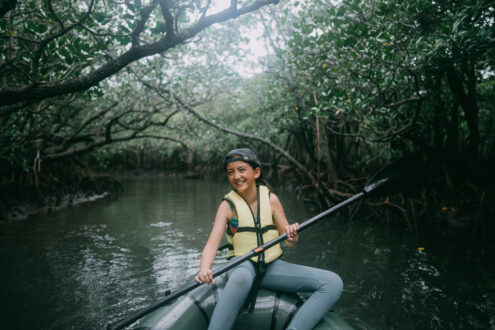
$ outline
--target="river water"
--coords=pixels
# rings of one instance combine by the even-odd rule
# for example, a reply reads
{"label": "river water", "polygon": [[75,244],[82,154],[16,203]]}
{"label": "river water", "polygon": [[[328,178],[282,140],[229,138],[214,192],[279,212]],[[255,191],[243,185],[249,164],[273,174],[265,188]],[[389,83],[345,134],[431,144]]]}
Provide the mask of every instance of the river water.
{"label": "river water", "polygon": [[[55,213],[33,216],[24,221],[0,224],[0,329],[101,329],[110,321],[115,321],[163,297],[165,291],[185,284],[197,272],[202,248],[207,239],[218,204],[229,188],[228,183],[210,180],[189,180],[156,176],[124,179],[125,192],[119,196],[73,207]],[[332,217],[302,233],[298,244],[284,251],[285,260],[335,271],[342,277],[345,285],[344,293],[334,309],[356,329],[495,329],[495,269],[493,245],[452,237],[429,237],[408,233],[402,227],[391,228],[372,221],[347,220],[341,217]],[[279,191],[289,220],[302,222],[316,213],[307,205],[297,200],[291,192]],[[219,252],[218,263],[226,261]]]}

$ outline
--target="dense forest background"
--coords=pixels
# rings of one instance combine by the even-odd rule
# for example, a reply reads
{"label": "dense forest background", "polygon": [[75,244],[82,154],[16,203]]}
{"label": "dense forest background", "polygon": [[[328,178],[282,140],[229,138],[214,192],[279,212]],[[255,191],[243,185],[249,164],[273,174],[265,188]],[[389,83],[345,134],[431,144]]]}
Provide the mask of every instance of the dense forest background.
{"label": "dense forest background", "polygon": [[[24,1],[8,0],[0,2],[0,211],[3,219],[23,218],[35,209],[49,210],[71,203],[77,196],[119,191],[113,173],[157,171],[194,177],[220,174],[221,157],[231,148],[249,146],[260,154],[269,182],[289,183],[301,197],[323,209],[357,193],[376,170],[400,157],[414,155],[422,164],[412,181],[419,184],[412,189],[408,184],[401,194],[359,203],[349,209],[350,216],[370,217],[403,223],[406,229],[444,234],[460,230],[474,236],[484,236],[494,229],[495,83],[495,5],[487,0],[444,1],[411,0],[337,1],[311,0],[292,1],[262,0],[138,0]],[[254,55],[253,41],[264,47]]]}

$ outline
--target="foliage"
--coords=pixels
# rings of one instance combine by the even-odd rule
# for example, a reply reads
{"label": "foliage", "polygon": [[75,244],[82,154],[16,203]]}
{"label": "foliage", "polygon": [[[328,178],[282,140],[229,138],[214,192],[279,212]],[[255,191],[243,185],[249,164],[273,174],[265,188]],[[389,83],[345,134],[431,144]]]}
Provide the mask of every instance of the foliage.
{"label": "foliage", "polygon": [[[203,99],[213,92],[208,84],[201,84],[206,72],[212,72],[211,80],[221,75],[218,71],[204,70],[183,64],[195,54],[183,56],[191,47],[180,48],[202,31],[214,24],[238,17],[275,1],[233,1],[230,6],[212,13],[212,1],[188,1],[172,2],[163,0],[143,2],[139,1],[121,3],[110,1],[87,0],[78,2],[26,1],[17,3],[15,9],[7,10],[0,22],[0,46],[2,50],[0,60],[0,114],[3,160],[12,166],[4,168],[6,173],[19,168],[27,169],[25,163],[40,151],[39,159],[46,161],[72,157],[112,143],[150,136],[153,127],[164,127],[178,111],[172,98],[164,103],[160,96],[137,92],[146,85],[146,80],[133,78],[135,73],[121,70],[137,62],[135,70],[138,77],[152,69],[156,72],[158,81],[176,94],[194,102],[194,96],[187,92],[192,90]],[[174,140],[166,134],[157,134],[156,138]],[[195,53],[202,50],[196,47]]]}
{"label": "foliage", "polygon": [[[2,56],[0,86],[1,160],[5,175],[13,171],[33,171],[33,160],[53,161],[89,155],[86,165],[107,168],[126,161],[137,167],[158,166],[197,168],[198,164],[208,166],[219,161],[226,150],[241,145],[256,148],[266,163],[291,175],[296,180],[302,195],[324,206],[352,195],[376,168],[405,154],[420,153],[434,165],[435,178],[445,177],[446,185],[455,190],[452,178],[466,178],[460,175],[495,154],[493,97],[494,93],[494,6],[487,0],[450,1],[346,0],[335,3],[323,0],[284,1],[275,8],[263,5],[277,1],[230,1],[239,9],[227,8],[216,14],[208,12],[210,1],[161,1],[115,3],[89,0],[82,2],[21,2],[0,21]],[[246,77],[232,69],[249,56],[245,31],[263,26],[262,42],[270,49],[269,55],[258,60],[263,72]],[[232,19],[257,9],[255,14]]]}
{"label": "foliage", "polygon": [[[288,51],[282,51],[278,81],[287,80],[292,96],[292,103],[286,107],[292,110],[293,125],[298,121],[307,125],[319,118],[323,120],[330,136],[347,136],[348,147],[336,147],[339,157],[361,151],[375,153],[385,142],[402,153],[421,149],[437,141],[433,147],[442,154],[450,135],[465,133],[457,131],[465,124],[468,128],[467,134],[461,137],[456,148],[460,153],[476,157],[480,149],[493,149],[493,145],[482,145],[488,136],[479,137],[478,124],[477,85],[491,79],[482,75],[493,70],[493,8],[489,2],[478,1],[433,4],[425,1],[344,1],[336,6],[324,1],[314,1],[299,11],[300,19],[293,24],[293,30],[287,41]],[[460,107],[465,115],[456,117],[446,109]],[[348,150],[359,143],[366,143],[354,151]],[[450,129],[457,120],[458,127]],[[363,159],[363,155],[355,154],[358,159]],[[492,120],[484,116],[483,122]]]}
{"label": "foliage", "polygon": [[[173,119],[182,112],[177,103],[177,97],[196,105],[211,97],[219,85],[202,83],[208,72],[212,81],[221,76],[233,76],[219,66],[217,71],[205,61],[209,56],[200,57],[196,68],[192,65],[196,55],[206,50],[193,46],[201,40],[196,37],[215,24],[237,18],[276,0],[232,1],[230,6],[215,10],[211,1],[170,1],[164,0],[119,2],[95,0],[58,2],[34,1],[12,2],[16,6],[1,8],[0,30],[0,160],[1,194],[12,191],[9,187],[16,185],[16,190],[39,189],[46,184],[56,184],[52,176],[68,172],[52,170],[66,163],[69,173],[72,162],[104,168],[110,166],[115,153],[150,144],[145,139],[158,142],[147,151],[174,153],[167,141],[187,150],[185,137],[195,130],[182,119]],[[111,144],[116,144],[115,150],[107,147]],[[67,180],[73,180],[74,176],[68,175]],[[236,32],[226,31],[233,37]],[[138,140],[146,141],[139,146]],[[230,47],[223,45],[224,50]]]}

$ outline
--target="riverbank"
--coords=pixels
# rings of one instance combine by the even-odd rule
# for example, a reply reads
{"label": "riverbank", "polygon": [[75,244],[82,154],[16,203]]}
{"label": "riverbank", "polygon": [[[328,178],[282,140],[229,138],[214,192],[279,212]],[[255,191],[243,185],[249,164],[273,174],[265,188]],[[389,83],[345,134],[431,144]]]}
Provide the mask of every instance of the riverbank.
{"label": "riverbank", "polygon": [[74,206],[84,203],[91,202],[104,198],[112,194],[106,191],[100,194],[85,193],[73,194],[75,195],[54,196],[48,197],[41,205],[38,203],[23,203],[11,208],[1,215],[0,221],[13,221],[24,220],[33,215],[43,213],[49,213],[58,211],[67,207]]}
{"label": "riverbank", "polygon": [[[366,199],[359,203],[354,204],[342,211],[350,220],[357,218],[381,223],[387,226],[391,224],[401,224],[405,231],[416,233],[426,233],[442,236],[457,236],[462,235],[481,238],[486,241],[495,230],[493,219],[493,192],[486,185],[479,185],[478,180],[459,180],[456,184],[444,185],[442,176],[421,177],[422,186],[409,193],[401,192],[395,195]],[[0,206],[0,221],[10,221],[23,220],[34,214],[55,212],[68,207],[90,202],[118,194],[123,190],[122,181],[132,177],[160,177],[181,178],[196,180],[211,178],[223,180],[224,176],[222,170],[210,164],[181,166],[170,169],[143,168],[137,169],[127,169],[117,168],[100,172],[71,164],[64,168],[52,169],[38,174],[37,178],[31,173],[4,181],[0,186],[1,201]],[[275,192],[280,189],[290,191],[302,201],[306,202],[309,209],[319,209],[312,201],[312,187],[308,185],[301,187],[296,172],[276,169],[267,166],[265,171],[268,182],[275,187]],[[362,179],[359,183],[354,182],[347,184],[345,194],[338,199],[332,199],[334,205],[350,197],[363,188],[366,180]]]}
{"label": "riverbank", "polygon": [[14,174],[0,183],[0,222],[4,222],[25,220],[32,215],[55,212],[73,206],[98,200],[122,193],[124,188],[121,183],[124,179],[139,177],[163,177],[193,179],[220,178],[220,173],[213,168],[201,169],[191,169],[182,171],[176,170],[144,169],[118,169],[101,171],[71,165],[63,169],[59,165],[58,169],[47,169],[42,173],[35,173],[31,172],[18,174]]}
{"label": "riverbank", "polygon": [[54,212],[69,207],[98,200],[123,191],[123,187],[115,177],[106,173],[99,173],[73,166],[69,168],[50,168],[41,173],[20,173],[14,174],[8,179],[3,178],[0,187],[0,221],[6,222],[11,221],[25,220],[31,215]]}

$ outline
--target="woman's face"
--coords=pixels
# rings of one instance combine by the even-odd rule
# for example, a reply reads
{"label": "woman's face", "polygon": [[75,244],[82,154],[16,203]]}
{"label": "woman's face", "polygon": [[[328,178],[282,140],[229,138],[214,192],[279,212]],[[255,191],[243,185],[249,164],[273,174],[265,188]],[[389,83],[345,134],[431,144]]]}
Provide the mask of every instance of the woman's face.
{"label": "woman's face", "polygon": [[255,169],[248,163],[241,161],[235,161],[227,164],[226,168],[228,177],[230,183],[234,189],[240,192],[245,191],[255,186],[255,180],[260,177],[261,169],[258,167]]}

